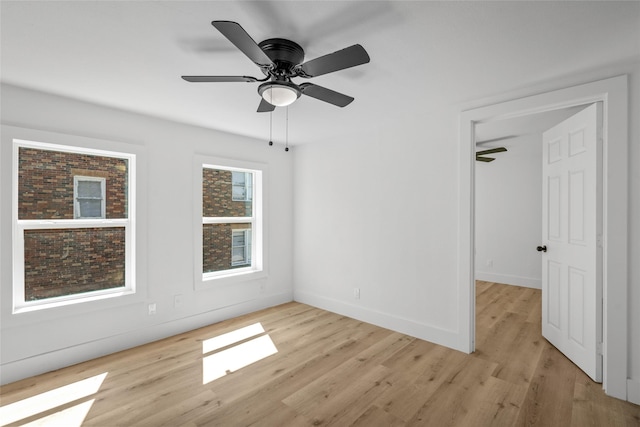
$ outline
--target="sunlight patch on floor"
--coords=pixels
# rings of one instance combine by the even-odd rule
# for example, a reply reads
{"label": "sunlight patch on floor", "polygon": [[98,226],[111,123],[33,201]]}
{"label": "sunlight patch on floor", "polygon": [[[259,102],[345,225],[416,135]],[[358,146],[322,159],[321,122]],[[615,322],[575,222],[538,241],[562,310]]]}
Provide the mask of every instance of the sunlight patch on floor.
{"label": "sunlight patch on floor", "polygon": [[[260,323],[256,323],[247,327],[203,341],[203,355],[217,350],[216,353],[203,357],[203,384],[206,384],[279,352],[269,335],[265,333],[264,329]],[[255,338],[243,341],[257,335],[261,335]]]}
{"label": "sunlight patch on floor", "polygon": [[[104,373],[82,380],[0,407],[0,426],[4,426],[33,416],[87,397],[97,393],[108,373]],[[63,425],[67,427],[81,426],[94,401],[90,400],[42,418],[25,425]],[[38,423],[48,418],[50,422]]]}
{"label": "sunlight patch on floor", "polygon": [[54,426],[77,427],[81,427],[92,406],[95,399],[90,400],[50,415],[43,417],[29,423],[21,425],[23,427],[50,427]]}

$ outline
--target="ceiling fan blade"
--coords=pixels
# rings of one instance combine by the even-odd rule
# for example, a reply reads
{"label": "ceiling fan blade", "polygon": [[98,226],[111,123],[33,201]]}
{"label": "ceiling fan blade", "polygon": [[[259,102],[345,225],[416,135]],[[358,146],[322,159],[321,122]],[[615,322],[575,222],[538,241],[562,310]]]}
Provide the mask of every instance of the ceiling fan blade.
{"label": "ceiling fan blade", "polygon": [[189,82],[255,82],[259,81],[257,78],[249,76],[182,76],[182,79]]}
{"label": "ceiling fan blade", "polygon": [[258,45],[238,23],[230,21],[212,21],[212,25],[217,29],[230,41],[250,59],[256,64],[260,66],[269,66],[273,64],[271,60]]}
{"label": "ceiling fan blade", "polygon": [[508,150],[504,147],[500,147],[496,148],[490,149],[476,152],[476,155],[483,155],[496,153],[501,152],[505,152]]}
{"label": "ceiling fan blade", "polygon": [[263,99],[262,98],[257,111],[258,112],[269,112],[274,111],[276,107]]}
{"label": "ceiling fan blade", "polygon": [[317,99],[340,107],[344,107],[352,102],[354,98],[317,85],[309,83],[302,83],[299,87],[303,94]]}
{"label": "ceiling fan blade", "polygon": [[476,156],[476,161],[487,162],[491,162],[495,160],[495,158],[482,157]]}
{"label": "ceiling fan blade", "polygon": [[333,72],[364,64],[370,62],[370,57],[364,48],[360,45],[356,44],[341,50],[320,57],[304,63],[300,67],[301,73],[300,77],[314,77]]}

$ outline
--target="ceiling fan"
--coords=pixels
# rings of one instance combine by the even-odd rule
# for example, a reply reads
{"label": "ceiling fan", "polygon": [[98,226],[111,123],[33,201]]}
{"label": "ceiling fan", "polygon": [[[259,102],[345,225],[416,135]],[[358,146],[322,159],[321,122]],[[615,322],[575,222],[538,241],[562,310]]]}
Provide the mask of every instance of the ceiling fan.
{"label": "ceiling fan", "polygon": [[495,158],[489,157],[484,157],[485,155],[490,154],[502,152],[506,152],[508,150],[504,147],[499,147],[497,148],[489,149],[476,152],[476,161],[487,162],[491,162],[495,160]]}
{"label": "ceiling fan", "polygon": [[287,106],[296,101],[302,94],[341,107],[351,104],[354,98],[332,90],[307,82],[298,85],[290,80],[296,77],[311,78],[367,63],[371,60],[362,45],[357,44],[304,63],[304,49],[295,42],[280,38],[272,38],[256,43],[238,23],[230,21],[213,21],[212,25],[219,31],[252,61],[257,65],[266,77],[262,79],[249,76],[181,76],[187,82],[264,82],[258,86],[258,92],[262,97],[257,112],[271,112],[277,107]]}

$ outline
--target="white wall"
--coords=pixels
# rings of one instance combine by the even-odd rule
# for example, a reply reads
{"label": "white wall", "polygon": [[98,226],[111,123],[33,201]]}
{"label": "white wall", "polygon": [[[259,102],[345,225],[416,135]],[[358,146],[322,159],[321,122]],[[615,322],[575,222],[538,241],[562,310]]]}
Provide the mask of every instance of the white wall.
{"label": "white wall", "polygon": [[[1,179],[0,231],[1,271],[1,382],[5,383],[168,336],[248,312],[292,300],[292,178],[292,157],[280,147],[270,147],[264,142],[111,109],[68,99],[3,85],[2,90],[2,130],[0,151]],[[28,313],[11,315],[11,187],[12,137],[65,140],[65,134],[70,139],[93,143],[95,139],[111,141],[138,154],[138,217],[137,260],[138,294],[131,298],[117,298]],[[203,291],[194,291],[193,161],[195,153],[219,157],[266,163],[268,168],[269,221],[265,226],[270,237],[268,277],[257,281],[247,281]],[[154,316],[147,315],[147,306],[151,301],[157,303],[158,313]],[[184,296],[182,305],[174,309],[173,297],[178,294]]]}
{"label": "white wall", "polygon": [[[541,242],[542,228],[541,195],[541,164],[542,142],[540,134],[528,134],[502,141],[509,151],[488,156],[497,159],[490,163],[476,162],[475,176],[476,192],[475,206],[476,244],[476,279],[519,286],[541,288],[541,256],[535,249]],[[479,150],[491,148],[501,144],[497,143],[490,146],[479,146]]]}
{"label": "white wall", "polygon": [[[419,337],[454,347],[457,336],[456,250],[456,225],[457,195],[456,171],[457,147],[457,114],[443,109],[441,113],[420,117],[408,110],[393,116],[393,120],[402,121],[402,133],[390,133],[380,126],[375,139],[327,142],[322,144],[295,147],[294,179],[295,219],[294,256],[295,299]],[[354,299],[354,288],[360,288],[360,299]]]}
{"label": "white wall", "polygon": [[[437,111],[422,111],[414,104],[395,103],[389,110],[390,120],[400,120],[402,132],[387,134],[381,128],[376,137],[365,140],[341,139],[338,135],[332,143],[296,147],[294,170],[294,248],[294,295],[297,300],[455,348],[465,348],[459,332],[466,327],[459,322],[457,261],[460,255],[457,248],[458,228],[458,121],[460,111],[629,73],[629,159],[630,169],[629,208],[628,359],[629,390],[640,390],[640,219],[640,135],[639,128],[640,84],[640,63],[617,65],[564,77],[532,87],[498,95],[461,106],[444,105]],[[360,288],[360,300],[353,297],[353,288]]]}

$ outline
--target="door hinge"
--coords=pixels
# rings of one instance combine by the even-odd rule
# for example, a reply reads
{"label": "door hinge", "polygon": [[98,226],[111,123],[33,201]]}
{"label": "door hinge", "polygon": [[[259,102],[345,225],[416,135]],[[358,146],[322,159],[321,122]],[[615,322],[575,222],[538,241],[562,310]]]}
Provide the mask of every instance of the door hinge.
{"label": "door hinge", "polygon": [[603,236],[602,234],[598,234],[596,237],[596,244],[598,248],[603,248]]}
{"label": "door hinge", "polygon": [[597,355],[603,355],[603,344],[602,342],[598,342],[597,344],[596,342],[596,351]]}

